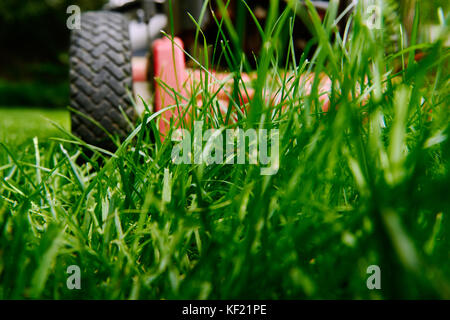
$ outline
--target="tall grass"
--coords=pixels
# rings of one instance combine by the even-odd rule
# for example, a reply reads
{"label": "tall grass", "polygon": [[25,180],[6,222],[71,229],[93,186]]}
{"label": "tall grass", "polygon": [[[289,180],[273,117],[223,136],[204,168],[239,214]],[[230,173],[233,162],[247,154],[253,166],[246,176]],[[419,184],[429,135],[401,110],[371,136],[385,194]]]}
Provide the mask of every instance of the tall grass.
{"label": "tall grass", "polygon": [[[340,35],[336,31],[337,2],[333,0],[323,23],[309,1],[306,9],[292,3],[282,13],[276,1],[272,1],[265,26],[259,26],[264,47],[257,59],[257,78],[250,84],[256,95],[241,112],[238,102],[250,85],[243,83],[242,74],[248,63],[240,50],[238,34],[226,12],[227,3],[218,0],[221,18],[214,17],[220,27],[212,61],[206,52],[202,63],[203,77],[190,97],[179,97],[179,108],[185,108],[191,115],[188,121],[203,120],[205,128],[233,127],[219,110],[217,94],[209,89],[218,81],[209,71],[221,58],[228,62],[236,90],[230,94],[229,110],[238,114],[237,126],[244,128],[278,128],[280,133],[280,168],[275,176],[261,176],[259,165],[176,165],[171,161],[172,141],[157,139],[156,115],[144,113],[129,138],[112,155],[85,144],[69,134],[67,138],[30,142],[14,153],[8,145],[0,144],[0,298],[166,299],[305,298],[387,299],[392,298],[450,298],[449,183],[449,151],[448,50],[442,46],[449,20],[442,20],[442,39],[434,43],[401,43],[400,51],[387,55],[385,48],[392,45],[384,30],[368,29],[360,4],[352,15],[346,31]],[[294,60],[292,36],[286,48],[280,41],[283,30],[295,28],[294,15],[302,11],[309,17],[318,47],[312,59]],[[331,79],[329,112],[323,112],[319,85],[321,72]],[[81,290],[67,290],[67,268],[70,264],[81,267]],[[380,265],[382,290],[369,290],[366,285],[369,265]],[[310,94],[301,74],[315,73]],[[424,59],[413,62],[414,52],[419,49],[427,53]],[[275,94],[281,97],[275,102],[266,98]],[[418,9],[415,30],[421,27]],[[86,148],[93,152],[92,158],[86,155]],[[200,29],[197,41],[204,40]]]}

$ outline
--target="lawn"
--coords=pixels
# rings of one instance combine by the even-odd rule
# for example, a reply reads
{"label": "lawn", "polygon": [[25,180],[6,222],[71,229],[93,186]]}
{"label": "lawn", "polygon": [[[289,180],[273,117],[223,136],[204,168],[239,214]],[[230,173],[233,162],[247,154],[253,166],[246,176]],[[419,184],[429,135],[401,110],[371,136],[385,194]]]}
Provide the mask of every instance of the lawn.
{"label": "lawn", "polygon": [[0,141],[10,145],[18,146],[23,144],[30,143],[34,137],[38,137],[38,139],[42,141],[47,140],[52,137],[62,137],[63,133],[53,124],[56,123],[67,130],[70,130],[70,119],[68,111],[57,109],[41,109],[34,107],[30,108],[22,107],[0,107]]}
{"label": "lawn", "polygon": [[[209,84],[216,81],[212,75],[204,78],[188,100],[178,105],[191,111],[190,123],[184,123],[191,132],[194,120],[203,121],[203,130],[233,128],[279,130],[279,169],[275,175],[261,175],[262,164],[175,164],[171,157],[176,141],[155,139],[159,134],[155,121],[158,114],[144,113],[138,120],[134,130],[113,154],[84,144],[75,137],[60,133],[39,116],[44,115],[68,128],[66,112],[1,110],[0,177],[0,299],[42,298],[51,299],[385,299],[450,298],[450,206],[448,191],[450,181],[449,102],[449,52],[441,38],[432,43],[400,44],[400,49],[387,51],[392,45],[388,31],[367,28],[359,8],[352,16],[353,25],[343,37],[335,33],[336,12],[331,9],[322,23],[312,6],[308,10],[318,47],[313,57],[296,60],[291,54],[292,41],[286,51],[279,43],[280,33],[293,28],[290,8],[278,13],[277,1],[272,1],[266,26],[259,28],[264,46],[257,62],[257,75],[251,84],[255,96],[243,109],[238,106],[240,98],[232,95],[229,110],[237,113],[237,124],[230,125],[222,115],[216,95]],[[219,25],[227,29],[231,39],[219,39],[215,47],[228,62],[236,84],[245,85],[241,75],[245,65],[236,45],[238,36],[224,11]],[[323,110],[318,76],[307,91],[303,78],[307,72],[317,75],[325,73],[331,80],[328,111]],[[80,267],[81,288],[72,290],[67,286],[69,266]],[[371,290],[370,269],[374,264],[381,271],[381,288]],[[442,35],[448,34],[449,18],[441,20]],[[208,61],[206,52],[202,70],[208,70],[218,61]],[[425,57],[414,63],[415,52],[420,49]],[[65,139],[49,140],[54,135]],[[416,18],[415,32],[420,24]]]}

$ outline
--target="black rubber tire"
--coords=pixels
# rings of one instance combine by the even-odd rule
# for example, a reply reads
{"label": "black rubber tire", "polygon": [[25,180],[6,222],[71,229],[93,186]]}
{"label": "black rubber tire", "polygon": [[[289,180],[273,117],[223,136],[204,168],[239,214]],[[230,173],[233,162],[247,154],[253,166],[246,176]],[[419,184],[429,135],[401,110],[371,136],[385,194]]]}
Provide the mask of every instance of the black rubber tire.
{"label": "black rubber tire", "polygon": [[[132,53],[127,20],[122,14],[106,11],[88,12],[81,15],[81,29],[72,31],[70,45],[70,107],[83,115],[71,111],[72,132],[89,144],[108,149],[115,149],[114,144],[102,127],[112,135],[125,138],[131,129],[129,123],[120,111],[120,107],[131,121],[135,120],[136,115],[127,91],[132,92],[132,78],[131,57]],[[88,119],[92,119],[99,123],[101,127],[94,122]]]}

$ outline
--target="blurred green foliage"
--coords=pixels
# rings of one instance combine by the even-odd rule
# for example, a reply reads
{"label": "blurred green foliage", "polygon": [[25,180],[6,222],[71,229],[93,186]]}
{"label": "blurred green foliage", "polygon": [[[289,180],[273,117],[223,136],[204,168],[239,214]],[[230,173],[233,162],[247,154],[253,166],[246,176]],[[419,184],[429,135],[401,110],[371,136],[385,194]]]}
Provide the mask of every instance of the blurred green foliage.
{"label": "blurred green foliage", "polygon": [[[21,64],[25,64],[31,61],[50,61],[62,63],[61,52],[67,51],[69,35],[69,31],[66,26],[66,21],[68,17],[67,11],[67,7],[74,4],[79,5],[82,11],[99,9],[105,0],[28,0],[24,1],[10,0],[2,0],[0,3],[0,46],[3,48],[0,52],[0,58],[14,65]],[[0,69],[0,76],[8,71],[5,68]]]}
{"label": "blurred green foliage", "polygon": [[67,12],[67,7],[74,4],[79,5],[82,11],[100,9],[105,0],[26,0],[22,1],[12,0],[1,0],[0,6],[0,106],[13,106],[22,105],[44,107],[67,107],[69,94],[68,75],[68,48],[70,32],[66,26],[66,21],[69,16]]}
{"label": "blurred green foliage", "polygon": [[67,82],[63,81],[59,83],[43,83],[38,81],[22,82],[9,82],[0,79],[0,106],[18,106],[16,105],[41,107],[52,108],[65,108],[69,103],[69,86]]}

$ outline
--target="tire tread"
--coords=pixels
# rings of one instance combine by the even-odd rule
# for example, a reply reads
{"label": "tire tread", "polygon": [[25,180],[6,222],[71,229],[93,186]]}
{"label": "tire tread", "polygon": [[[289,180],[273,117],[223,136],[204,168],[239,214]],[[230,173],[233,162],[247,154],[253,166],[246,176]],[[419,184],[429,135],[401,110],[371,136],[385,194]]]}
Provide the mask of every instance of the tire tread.
{"label": "tire tread", "polygon": [[[81,18],[81,30],[74,30],[71,35],[70,54],[70,83],[71,101],[70,106],[74,109],[99,123],[112,135],[117,135],[122,138],[126,137],[131,129],[128,122],[121,113],[120,106],[127,116],[133,121],[136,115],[129,96],[126,89],[132,90],[132,78],[130,41],[127,21],[124,16],[118,13],[100,11],[84,13]],[[115,146],[106,133],[90,120],[74,112],[71,112],[72,132],[86,142],[104,148],[111,149]]]}

